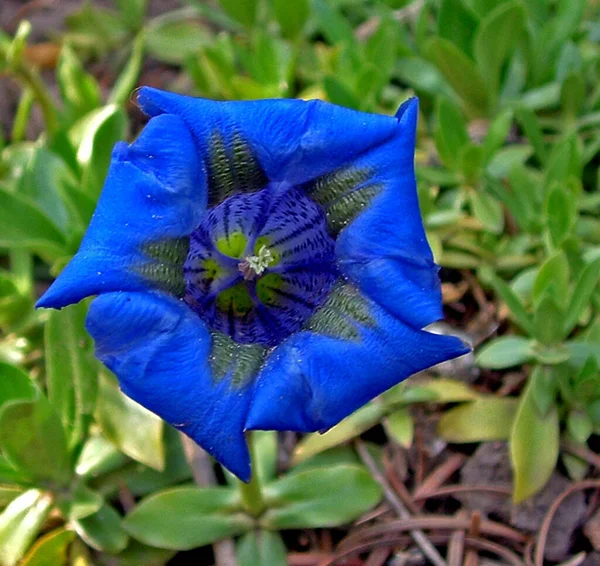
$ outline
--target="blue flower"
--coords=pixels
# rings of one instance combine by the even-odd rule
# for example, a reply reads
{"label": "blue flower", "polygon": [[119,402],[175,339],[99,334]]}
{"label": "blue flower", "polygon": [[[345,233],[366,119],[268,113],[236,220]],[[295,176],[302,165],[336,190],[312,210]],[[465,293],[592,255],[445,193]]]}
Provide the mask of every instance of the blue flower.
{"label": "blue flower", "polygon": [[413,160],[418,105],[415,98],[405,102],[394,117],[361,113],[318,101],[282,100],[239,102],[216,102],[142,88],[137,101],[151,119],[134,144],[116,144],[103,193],[79,251],[37,305],[56,309],[96,294],[86,325],[96,342],[97,356],[118,376],[123,392],[191,437],[237,476],[248,481],[251,466],[243,431],[253,429],[325,431],[377,395],[416,372],[468,351],[460,339],[425,332],[423,328],[442,317],[439,281],[418,209]]}

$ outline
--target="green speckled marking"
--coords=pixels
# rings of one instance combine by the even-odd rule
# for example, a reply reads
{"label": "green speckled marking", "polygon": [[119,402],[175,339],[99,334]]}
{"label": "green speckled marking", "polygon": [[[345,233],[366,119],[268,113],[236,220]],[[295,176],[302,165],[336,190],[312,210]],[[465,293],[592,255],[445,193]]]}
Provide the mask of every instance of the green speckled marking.
{"label": "green speckled marking", "polygon": [[254,156],[249,145],[243,140],[239,134],[235,133],[230,141],[225,139],[219,130],[212,132],[209,144],[209,156],[207,165],[208,173],[208,200],[211,207],[221,203],[224,199],[237,193],[244,193],[257,191],[265,187],[268,181],[258,161]]}
{"label": "green speckled marking", "polygon": [[222,237],[217,239],[216,244],[216,248],[223,254],[229,257],[236,258],[242,258],[247,248],[248,240],[245,234],[239,231],[231,233],[227,236]]}
{"label": "green speckled marking", "polygon": [[305,325],[305,329],[336,338],[351,340],[357,340],[359,336],[357,325],[375,327],[376,323],[369,311],[368,303],[355,287],[347,283],[338,283],[331,292],[323,306],[310,317]]}
{"label": "green speckled marking", "polygon": [[243,344],[235,342],[228,336],[219,332],[211,332],[212,343],[211,354],[209,360],[214,380],[218,382],[230,375],[233,387],[242,387],[251,381],[259,371],[266,353],[266,348],[257,344]]}
{"label": "green speckled marking", "polygon": [[382,184],[368,182],[373,175],[373,171],[367,168],[360,168],[349,166],[317,178],[307,189],[308,195],[325,210],[329,232],[335,236],[345,226],[354,220],[365,207],[369,205],[373,198],[379,194],[383,188]]}
{"label": "green speckled marking", "polygon": [[183,272],[183,267],[189,248],[189,238],[177,238],[148,243],[142,246],[142,252],[149,258],[148,262],[132,266],[134,271],[158,287],[178,297],[182,297],[185,292],[185,282]]}

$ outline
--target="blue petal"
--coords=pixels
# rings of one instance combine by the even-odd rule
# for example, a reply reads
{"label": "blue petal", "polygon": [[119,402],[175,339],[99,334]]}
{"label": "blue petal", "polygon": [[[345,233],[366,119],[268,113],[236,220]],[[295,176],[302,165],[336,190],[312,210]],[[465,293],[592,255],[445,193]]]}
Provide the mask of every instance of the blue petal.
{"label": "blue petal", "polygon": [[121,142],[115,146],[107,179],[89,227],[78,252],[36,306],[59,308],[78,301],[86,296],[120,290],[141,290],[151,286],[146,278],[140,273],[149,260],[143,249],[144,245],[175,239],[188,235],[198,225],[206,204],[205,182],[194,141],[185,123],[177,116],[166,115],[151,119],[140,136],[131,146]]}
{"label": "blue petal", "polygon": [[342,272],[357,283],[366,295],[383,306],[406,323],[416,328],[422,328],[442,317],[442,306],[438,269],[434,262],[425,234],[418,203],[414,165],[415,136],[418,113],[418,99],[411,99],[401,106],[396,116],[398,120],[395,135],[389,140],[357,160],[355,164],[358,168],[364,167],[374,171],[371,182],[380,184],[385,188],[358,217],[341,232],[336,243],[336,251]]}
{"label": "blue petal", "polygon": [[292,336],[273,351],[259,375],[246,424],[247,429],[292,430],[306,432],[326,430],[381,393],[415,373],[433,365],[468,352],[468,348],[456,337],[438,335],[415,329],[399,320],[371,301],[365,301],[373,324],[355,322],[357,338],[343,338],[306,331]]}
{"label": "blue petal", "polygon": [[397,122],[393,117],[363,113],[319,101],[283,100],[219,102],[179,95],[145,87],[139,90],[138,101],[143,111],[152,116],[169,113],[181,116],[193,132],[197,143],[205,156],[209,154],[209,142],[215,130],[226,139],[232,139],[235,134],[242,136],[256,154],[270,181],[286,181],[293,184],[304,182],[338,167],[391,137],[396,130]]}
{"label": "blue petal", "polygon": [[232,387],[230,378],[214,378],[209,362],[211,337],[203,322],[181,302],[164,294],[123,292],[103,294],[92,302],[87,321],[87,329],[95,340],[97,357],[117,375],[124,393],[189,436],[232,472],[245,481],[250,479],[250,459],[242,430],[251,395],[251,387]]}

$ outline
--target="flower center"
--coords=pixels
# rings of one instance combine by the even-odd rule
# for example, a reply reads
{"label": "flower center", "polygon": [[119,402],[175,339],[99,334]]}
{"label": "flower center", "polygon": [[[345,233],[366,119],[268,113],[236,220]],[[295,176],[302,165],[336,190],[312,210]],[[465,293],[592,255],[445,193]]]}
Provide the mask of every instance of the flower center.
{"label": "flower center", "polygon": [[303,191],[284,183],[272,183],[260,191],[230,196],[206,213],[200,226],[191,234],[189,252],[184,265],[184,275],[186,284],[185,301],[214,330],[226,334],[239,343],[257,343],[272,347],[294,332],[301,329],[304,323],[325,300],[336,279],[334,241],[328,233],[325,215],[318,205],[305,195]]}

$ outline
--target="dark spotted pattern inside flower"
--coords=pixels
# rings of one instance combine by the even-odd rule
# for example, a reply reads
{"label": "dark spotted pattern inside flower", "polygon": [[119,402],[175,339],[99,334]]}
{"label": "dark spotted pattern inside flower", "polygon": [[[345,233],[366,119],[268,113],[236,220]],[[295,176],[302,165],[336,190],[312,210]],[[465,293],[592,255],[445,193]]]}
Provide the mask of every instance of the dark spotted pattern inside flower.
{"label": "dark spotted pattern inside flower", "polygon": [[236,343],[272,346],[299,329],[325,300],[337,277],[334,259],[334,241],[328,233],[325,215],[319,206],[298,189],[284,183],[272,183],[259,192],[234,194],[208,212],[201,225],[191,235],[189,252],[184,267],[186,286],[185,300],[194,311],[207,321],[212,330],[229,337]]}

